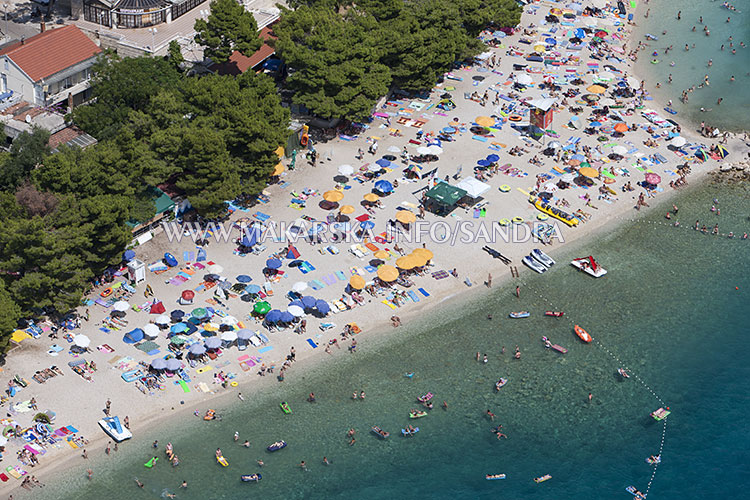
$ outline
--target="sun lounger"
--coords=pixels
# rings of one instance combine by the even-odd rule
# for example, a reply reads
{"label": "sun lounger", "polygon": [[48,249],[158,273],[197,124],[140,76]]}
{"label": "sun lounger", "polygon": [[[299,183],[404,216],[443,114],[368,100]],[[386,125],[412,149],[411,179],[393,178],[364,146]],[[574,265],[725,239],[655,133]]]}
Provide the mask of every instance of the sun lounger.
{"label": "sun lounger", "polygon": [[318,346],[311,338],[307,338],[309,339],[306,339],[307,343],[313,348],[317,348]]}

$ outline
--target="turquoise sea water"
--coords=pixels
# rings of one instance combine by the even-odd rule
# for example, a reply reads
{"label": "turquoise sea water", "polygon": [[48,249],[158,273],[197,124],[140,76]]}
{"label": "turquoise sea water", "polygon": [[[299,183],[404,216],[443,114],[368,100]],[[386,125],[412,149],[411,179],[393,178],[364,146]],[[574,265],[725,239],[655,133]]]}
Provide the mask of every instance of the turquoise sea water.
{"label": "turquoise sea water", "polygon": [[[122,447],[116,455],[96,463],[94,480],[85,481],[84,464],[69,468],[46,498],[111,499],[157,498],[176,491],[179,498],[212,499],[268,498],[383,499],[422,497],[441,499],[520,498],[628,499],[625,487],[632,484],[645,492],[654,470],[643,460],[659,451],[664,434],[663,463],[654,476],[649,498],[707,500],[743,497],[749,480],[750,444],[748,420],[747,306],[750,295],[750,241],[713,237],[663,224],[665,207],[634,223],[628,223],[588,246],[556,255],[558,266],[543,276],[522,274],[521,300],[513,296],[514,285],[498,289],[481,301],[447,304],[388,338],[363,338],[359,352],[304,376],[293,371],[274,393],[218,410],[225,416],[222,422],[205,422],[190,415],[179,416]],[[742,188],[721,189],[721,217],[710,213],[711,201],[720,188],[707,185],[677,198],[683,227],[697,220],[740,234],[750,228],[750,198]],[[163,461],[154,469],[145,469],[153,439],[173,443],[182,463],[176,470]],[[566,261],[591,252],[610,270],[605,279],[595,280],[574,270]],[[417,396],[433,391],[437,405],[426,418],[410,421],[407,416]],[[659,397],[673,410],[666,427],[647,416],[662,404]],[[491,408],[509,439],[496,440],[484,412]],[[583,345],[572,332],[572,323],[582,324],[596,341]],[[539,339],[544,335],[569,349],[565,356],[545,349]],[[240,482],[239,475],[261,471],[264,480],[257,484]],[[267,453],[264,446],[284,438],[290,445],[277,453]],[[421,428],[414,438],[401,438],[400,429],[411,423]],[[214,459],[215,447],[221,447],[230,467],[220,468]],[[368,431],[375,424],[392,433],[384,442]],[[508,311],[531,310],[529,319],[507,320]],[[253,444],[248,450],[231,440],[235,431]],[[494,382],[502,376],[510,380],[499,393],[493,392]],[[277,403],[288,400],[295,414],[283,415]],[[565,310],[565,318],[543,317],[547,309]],[[357,429],[357,444],[348,447],[346,430]],[[485,481],[486,473],[507,473],[506,480]],[[350,400],[353,390],[366,390],[366,401]],[[623,381],[615,370],[626,366],[634,376]],[[477,350],[490,356],[487,365],[474,361]],[[532,478],[550,473],[553,480],[537,485]],[[517,344],[523,352],[522,360],[513,360],[511,354]],[[304,401],[310,390],[320,398],[314,405]],[[177,491],[183,478],[190,482],[187,491]],[[134,476],[146,485],[142,491],[135,486]],[[443,399],[449,403],[448,411],[438,408]],[[305,459],[308,472],[295,466]],[[406,371],[416,372],[412,380],[403,376]],[[262,469],[255,464],[259,457],[266,462]],[[333,463],[322,465],[324,455]]]}
{"label": "turquoise sea water", "polygon": [[[650,91],[665,102],[672,100],[674,109],[678,111],[678,119],[687,118],[696,123],[703,121],[722,130],[747,130],[746,110],[750,107],[750,92],[746,91],[750,83],[750,2],[738,0],[729,0],[740,11],[731,11],[722,7],[723,1],[715,0],[683,0],[672,2],[654,0],[639,7],[637,36],[628,46],[635,47],[640,40],[648,44],[648,50],[641,52],[637,64],[640,72],[651,76],[648,80]],[[709,76],[710,85],[696,90],[689,94],[689,102],[685,104],[679,100],[683,89],[703,83],[705,74]],[[647,32],[659,37],[657,41],[646,40],[643,36]],[[704,25],[708,27],[711,36],[706,36],[703,31]],[[682,13],[680,22],[675,18],[680,9]],[[671,45],[674,49],[665,55],[665,49]],[[644,19],[645,9],[650,9],[649,17]],[[673,84],[668,83],[668,74],[673,76]],[[653,88],[657,82],[661,83],[661,89]],[[661,62],[657,64],[650,63],[654,58]],[[717,105],[717,99],[723,98],[721,105]],[[712,66],[708,67],[709,58],[713,60]],[[685,44],[689,44],[689,51],[685,51]],[[701,107],[711,111],[700,112]],[[657,56],[652,56],[653,51],[659,52]],[[741,47],[739,42],[744,42],[746,47]],[[704,23],[698,23],[701,15]],[[729,81],[734,74],[735,81]],[[734,47],[736,54],[731,54]]]}

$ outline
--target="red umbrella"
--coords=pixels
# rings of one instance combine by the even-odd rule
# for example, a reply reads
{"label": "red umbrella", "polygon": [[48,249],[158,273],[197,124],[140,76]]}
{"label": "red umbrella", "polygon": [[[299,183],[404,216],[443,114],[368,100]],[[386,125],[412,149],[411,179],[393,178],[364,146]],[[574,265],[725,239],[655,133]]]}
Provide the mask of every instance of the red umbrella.
{"label": "red umbrella", "polygon": [[661,182],[661,178],[658,174],[654,173],[647,173],[645,177],[645,179],[647,183],[655,185]]}
{"label": "red umbrella", "polygon": [[195,293],[191,290],[184,290],[181,295],[183,299],[189,301],[194,299],[195,295]]}
{"label": "red umbrella", "polygon": [[600,30],[596,32],[594,36],[601,38],[607,37],[608,33],[602,30]]}

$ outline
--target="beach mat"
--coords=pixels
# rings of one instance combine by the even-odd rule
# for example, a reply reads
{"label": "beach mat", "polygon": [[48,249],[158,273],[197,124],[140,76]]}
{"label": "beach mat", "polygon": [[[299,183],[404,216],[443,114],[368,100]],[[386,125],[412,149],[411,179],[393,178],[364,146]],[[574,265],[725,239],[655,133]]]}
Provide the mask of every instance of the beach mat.
{"label": "beach mat", "polygon": [[259,349],[258,352],[262,354],[263,353],[267,352],[273,349],[273,347],[271,346],[266,346]]}
{"label": "beach mat", "polygon": [[448,272],[444,270],[440,270],[432,273],[432,277],[437,280],[443,279],[448,277],[449,276]]}
{"label": "beach mat", "polygon": [[317,348],[318,346],[311,338],[307,338],[309,339],[306,339],[307,343],[313,348]]}
{"label": "beach mat", "polygon": [[409,297],[411,298],[413,302],[419,302],[420,300],[416,293],[415,292],[410,290],[408,293]]}
{"label": "beach mat", "polygon": [[424,297],[428,297],[431,295],[423,288],[418,288],[418,290]]}
{"label": "beach mat", "polygon": [[184,393],[188,393],[191,391],[189,385],[183,380],[179,380],[178,383],[182,389]]}

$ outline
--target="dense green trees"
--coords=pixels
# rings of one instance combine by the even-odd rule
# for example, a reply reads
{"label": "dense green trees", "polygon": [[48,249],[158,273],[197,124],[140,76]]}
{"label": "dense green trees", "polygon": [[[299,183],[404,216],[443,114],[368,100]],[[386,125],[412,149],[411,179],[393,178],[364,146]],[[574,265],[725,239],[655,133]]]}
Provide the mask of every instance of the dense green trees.
{"label": "dense green trees", "polygon": [[235,50],[250,57],[262,44],[257,32],[257,24],[252,14],[241,4],[234,0],[212,0],[210,4],[210,14],[207,21],[200,18],[195,21],[194,28],[196,32],[195,41],[204,47],[204,54],[216,63],[226,62]]}

